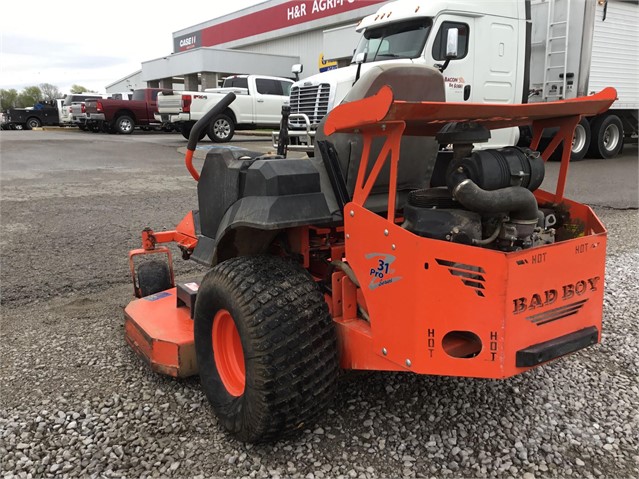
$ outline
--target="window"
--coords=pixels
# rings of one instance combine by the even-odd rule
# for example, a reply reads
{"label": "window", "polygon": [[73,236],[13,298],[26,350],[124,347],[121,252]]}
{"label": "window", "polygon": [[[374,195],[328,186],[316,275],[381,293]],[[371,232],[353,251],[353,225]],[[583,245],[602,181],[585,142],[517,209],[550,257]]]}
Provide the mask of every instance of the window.
{"label": "window", "polygon": [[247,77],[228,77],[224,80],[223,87],[228,88],[244,88],[248,89],[248,81]]}
{"label": "window", "polygon": [[366,53],[366,58],[365,62],[370,62],[401,58],[416,58],[421,56],[423,48],[431,28],[432,22],[430,18],[424,18],[420,19],[390,24],[368,30],[366,30],[356,50],[353,58],[360,53]]}
{"label": "window", "polygon": [[290,96],[290,92],[292,84],[292,82],[290,82],[280,81],[282,90],[284,96]]}
{"label": "window", "polygon": [[100,96],[96,95],[87,95],[71,94],[66,96],[63,104],[64,106],[68,106],[79,103],[84,102],[88,99],[101,98]]}
{"label": "window", "polygon": [[267,95],[288,96],[290,93],[290,89],[291,83],[287,82],[283,82],[279,80],[272,79],[256,78],[256,84],[257,92],[261,94]]}
{"label": "window", "polygon": [[467,24],[456,22],[443,22],[434,40],[432,54],[434,59],[442,61],[446,59],[446,46],[449,29],[458,28],[458,55],[456,59],[460,59],[466,56],[468,51],[469,33],[469,28]]}

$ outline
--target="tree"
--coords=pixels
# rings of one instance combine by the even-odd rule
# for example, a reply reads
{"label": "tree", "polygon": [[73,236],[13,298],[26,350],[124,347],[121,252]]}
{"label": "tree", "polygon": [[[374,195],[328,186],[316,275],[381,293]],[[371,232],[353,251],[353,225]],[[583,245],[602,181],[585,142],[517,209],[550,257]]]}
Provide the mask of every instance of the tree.
{"label": "tree", "polygon": [[43,99],[43,95],[42,92],[38,86],[30,86],[23,89],[18,96],[17,101],[18,106],[22,108],[34,106],[37,102]]}
{"label": "tree", "polygon": [[75,84],[71,86],[70,92],[73,94],[79,94],[87,92],[92,92],[92,91],[83,86]]}
{"label": "tree", "polygon": [[59,98],[63,96],[61,92],[57,86],[47,83],[41,83],[39,86],[45,101],[52,101]]}
{"label": "tree", "polygon": [[10,108],[16,107],[17,103],[18,94],[17,90],[13,89],[5,90],[7,89],[0,89],[0,110],[4,111]]}

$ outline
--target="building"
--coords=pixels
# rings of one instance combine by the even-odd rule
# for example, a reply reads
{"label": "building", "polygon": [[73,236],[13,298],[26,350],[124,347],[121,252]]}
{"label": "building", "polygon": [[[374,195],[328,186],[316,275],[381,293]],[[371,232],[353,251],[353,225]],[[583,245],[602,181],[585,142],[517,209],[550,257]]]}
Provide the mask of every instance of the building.
{"label": "building", "polygon": [[231,74],[258,74],[291,77],[291,67],[300,62],[304,68],[302,78],[349,62],[360,36],[355,31],[356,24],[365,16],[374,13],[385,0],[304,0],[300,1],[268,0],[252,7],[172,33],[174,51],[167,56],[143,62],[140,70],[106,87],[107,92],[121,91],[147,86],[190,90],[195,91],[218,86],[223,78]]}

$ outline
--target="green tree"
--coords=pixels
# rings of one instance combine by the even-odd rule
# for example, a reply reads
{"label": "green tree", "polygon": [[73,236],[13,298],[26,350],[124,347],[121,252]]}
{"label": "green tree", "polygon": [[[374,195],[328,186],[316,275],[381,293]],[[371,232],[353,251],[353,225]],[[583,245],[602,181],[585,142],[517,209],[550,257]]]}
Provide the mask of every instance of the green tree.
{"label": "green tree", "polygon": [[39,86],[45,101],[51,101],[63,97],[62,93],[57,86],[47,83],[41,83]]}
{"label": "green tree", "polygon": [[22,108],[34,106],[37,102],[43,99],[42,92],[38,86],[30,86],[23,89],[18,96],[18,106]]}
{"label": "green tree", "polygon": [[86,87],[79,85],[75,84],[71,86],[70,93],[75,94],[80,94],[85,92],[89,92],[89,91]]}
{"label": "green tree", "polygon": [[5,90],[7,89],[0,89],[0,110],[4,111],[10,108],[16,107],[17,103],[18,94],[17,90],[13,89]]}

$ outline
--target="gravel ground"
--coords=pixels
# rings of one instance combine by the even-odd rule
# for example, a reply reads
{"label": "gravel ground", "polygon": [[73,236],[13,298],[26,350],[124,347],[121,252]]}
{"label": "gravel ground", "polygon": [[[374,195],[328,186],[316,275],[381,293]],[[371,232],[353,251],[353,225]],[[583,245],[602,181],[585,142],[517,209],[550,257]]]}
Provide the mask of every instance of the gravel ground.
{"label": "gravel ground", "polygon": [[[196,380],[171,380],[150,372],[124,343],[122,309],[131,296],[125,253],[139,243],[138,231],[147,224],[159,229],[173,227],[194,202],[194,185],[184,173],[174,146],[153,144],[139,138],[126,141],[127,155],[147,155],[143,165],[113,152],[102,166],[18,171],[8,159],[17,158],[8,135],[2,137],[2,220],[0,225],[2,308],[0,327],[0,474],[5,477],[85,476],[116,477],[287,477],[313,478],[434,477],[639,477],[639,281],[638,219],[636,210],[596,209],[609,231],[603,343],[518,377],[502,381],[417,376],[398,373],[345,373],[340,379],[339,392],[327,415],[319,423],[292,440],[252,447],[232,440],[219,429]],[[177,260],[177,275],[187,277],[201,272],[198,266]],[[20,154],[28,159],[30,146],[20,141]],[[42,147],[52,152],[62,144],[56,140]],[[67,138],[63,148],[73,151],[77,145]]]}

